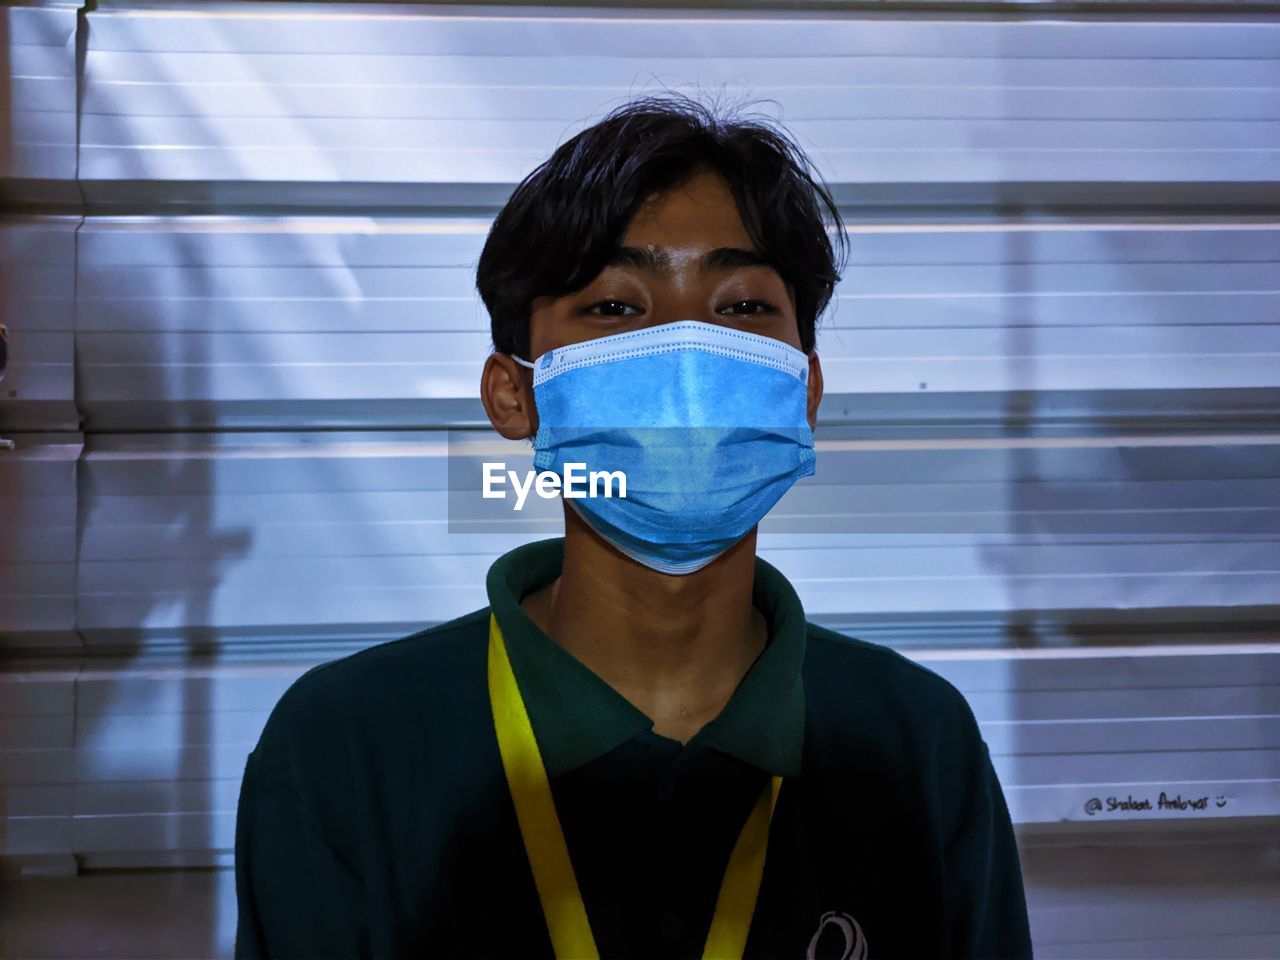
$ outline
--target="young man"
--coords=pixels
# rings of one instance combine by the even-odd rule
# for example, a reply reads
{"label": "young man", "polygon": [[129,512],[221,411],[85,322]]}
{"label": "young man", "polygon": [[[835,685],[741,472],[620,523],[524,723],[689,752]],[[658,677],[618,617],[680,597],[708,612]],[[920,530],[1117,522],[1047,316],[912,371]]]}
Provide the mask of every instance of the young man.
{"label": "young man", "polygon": [[482,373],[481,394],[494,428],[507,439],[534,439],[535,465],[560,472],[571,461],[625,470],[627,497],[565,499],[565,538],[528,544],[496,560],[487,577],[489,608],[309,670],[276,705],[246,766],[236,831],[237,957],[1030,957],[1031,951],[1018,856],[1006,805],[972,712],[954,686],[893,651],[808,624],[795,590],[756,553],[756,523],[797,479],[813,472],[812,431],[823,389],[814,328],[839,276],[830,234],[844,243],[839,214],[792,141],[769,125],[725,119],[680,98],[638,100],[570,140],[519,186],[493,225],[477,271],[496,346]]}

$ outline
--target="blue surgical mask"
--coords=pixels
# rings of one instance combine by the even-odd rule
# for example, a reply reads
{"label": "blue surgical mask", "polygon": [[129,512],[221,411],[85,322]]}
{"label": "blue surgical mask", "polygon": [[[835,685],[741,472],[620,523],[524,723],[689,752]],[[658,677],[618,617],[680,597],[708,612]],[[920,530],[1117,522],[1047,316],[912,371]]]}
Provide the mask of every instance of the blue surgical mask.
{"label": "blue surgical mask", "polygon": [[515,358],[532,369],[539,425],[534,441],[534,467],[564,475],[565,463],[582,463],[587,471],[623,471],[627,495],[565,498],[591,528],[628,557],[664,573],[685,574],[701,569],[748,534],[797,480],[814,473],[813,435],[807,419],[808,355],[775,339],[703,322],[681,321],[595,339],[547,351],[533,363]]}

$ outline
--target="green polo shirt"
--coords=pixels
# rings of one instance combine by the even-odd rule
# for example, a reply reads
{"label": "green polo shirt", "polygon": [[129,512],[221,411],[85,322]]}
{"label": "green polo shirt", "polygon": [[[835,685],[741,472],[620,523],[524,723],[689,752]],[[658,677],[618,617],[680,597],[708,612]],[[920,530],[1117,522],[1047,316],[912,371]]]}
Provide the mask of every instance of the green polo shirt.
{"label": "green polo shirt", "polygon": [[[526,544],[492,565],[487,585],[491,607],[507,641],[508,651],[550,779],[587,763],[653,727],[653,721],[537,627],[519,606],[523,597],[558,577],[563,559],[563,539]],[[764,561],[757,558],[753,602],[768,622],[769,641],[719,716],[705,726],[687,744],[688,755],[712,747],[771,774],[792,777],[799,775],[804,735],[804,694],[801,672],[804,660],[806,625],[800,601],[785,577]]]}
{"label": "green polo shirt", "polygon": [[311,669],[290,686],[273,710],[245,767],[236,822],[237,957],[553,957],[498,752],[488,700],[486,662],[489,612],[498,618],[537,739],[595,938],[602,957],[699,957],[732,845],[771,774],[785,778],[770,831],[764,876],[746,950],[747,957],[1029,957],[1031,953],[1021,876],[1007,808],[971,710],[954,686],[888,649],[807,624],[800,600],[782,573],[757,558],[752,602],[767,619],[769,641],[722,711],[685,745],[653,732],[652,721],[535,625],[518,604],[560,574],[562,539],[521,546],[493,563],[487,581],[489,608]]}

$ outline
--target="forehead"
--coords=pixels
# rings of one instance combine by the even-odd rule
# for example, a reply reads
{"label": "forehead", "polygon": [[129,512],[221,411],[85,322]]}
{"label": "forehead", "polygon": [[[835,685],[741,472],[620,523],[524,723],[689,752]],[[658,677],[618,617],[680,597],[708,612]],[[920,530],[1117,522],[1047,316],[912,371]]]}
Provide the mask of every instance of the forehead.
{"label": "forehead", "polygon": [[628,245],[647,245],[712,247],[717,246],[751,246],[751,241],[727,182],[717,172],[704,170],[696,173],[683,182],[646,198],[638,208],[623,235],[622,242]]}

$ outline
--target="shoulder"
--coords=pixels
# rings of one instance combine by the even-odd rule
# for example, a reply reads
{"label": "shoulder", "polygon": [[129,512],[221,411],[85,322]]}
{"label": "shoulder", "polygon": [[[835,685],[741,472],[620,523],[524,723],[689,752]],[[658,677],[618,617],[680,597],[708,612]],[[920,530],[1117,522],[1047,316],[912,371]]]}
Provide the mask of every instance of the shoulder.
{"label": "shoulder", "polygon": [[292,781],[319,764],[329,766],[344,754],[367,757],[402,747],[411,731],[442,730],[445,725],[431,723],[432,716],[455,714],[482,693],[489,612],[488,607],[394,640],[374,644],[351,654],[310,667],[289,684],[268,715],[254,751],[262,767]]}
{"label": "shoulder", "polygon": [[[284,696],[302,703],[320,697],[329,702],[331,697],[358,690],[371,681],[383,681],[394,684],[409,679],[416,683],[441,678],[438,671],[471,653],[477,639],[487,637],[489,610],[485,608],[397,639],[375,644],[340,658],[311,667],[292,684]],[[427,677],[420,674],[424,669],[431,672]]]}
{"label": "shoulder", "polygon": [[848,636],[809,622],[807,632],[806,670],[812,679],[840,688],[846,696],[854,694],[873,699],[880,705],[909,706],[914,714],[926,716],[938,715],[953,716],[956,712],[967,713],[970,708],[962,693],[946,678],[888,646]]}
{"label": "shoulder", "polygon": [[340,658],[313,666],[297,678],[283,694],[277,708],[278,712],[309,714],[353,710],[376,703],[387,704],[387,697],[410,687],[417,698],[449,688],[452,670],[485,649],[477,641],[487,636],[489,612],[486,608],[398,639],[375,644]]}
{"label": "shoulder", "polygon": [[804,682],[811,716],[832,734],[833,742],[860,749],[876,748],[914,765],[934,758],[945,767],[957,763],[968,769],[985,760],[986,747],[972,708],[960,690],[946,678],[887,646],[847,636],[812,623],[808,625]]}

